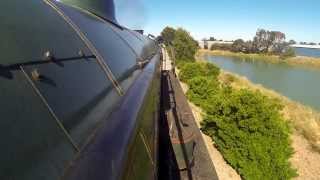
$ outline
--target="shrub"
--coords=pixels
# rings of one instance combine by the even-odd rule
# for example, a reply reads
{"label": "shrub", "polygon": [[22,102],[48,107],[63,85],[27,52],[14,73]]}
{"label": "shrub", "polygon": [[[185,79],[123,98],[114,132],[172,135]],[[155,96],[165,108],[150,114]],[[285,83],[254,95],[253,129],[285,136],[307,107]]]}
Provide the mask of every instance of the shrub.
{"label": "shrub", "polygon": [[219,77],[220,72],[220,68],[219,68],[213,64],[211,63],[202,63],[203,66],[206,72],[206,76],[210,76],[214,78],[215,79],[217,79],[218,75]]}
{"label": "shrub", "polygon": [[206,114],[206,116],[202,123],[202,131],[213,139],[217,147],[223,156],[230,165],[239,172],[242,177],[250,180],[289,179],[297,175],[296,172],[288,161],[293,152],[291,147],[289,138],[290,130],[288,125],[279,112],[283,108],[277,101],[269,98],[258,92],[254,92],[247,90],[234,90],[228,86],[221,86],[218,81],[219,69],[215,65],[207,63],[186,63],[181,66],[180,78],[189,85],[189,89],[187,95],[191,101],[202,108]]}
{"label": "shrub", "polygon": [[210,78],[202,76],[196,76],[189,81],[188,86],[189,84],[189,89],[187,93],[188,98],[198,106],[202,107],[206,102],[206,101],[209,97],[213,96],[218,93],[219,89],[219,84],[217,80],[213,78]]}
{"label": "shrub", "polygon": [[220,43],[222,44],[214,43],[216,44],[212,44],[210,48],[210,50],[230,50],[228,51],[232,50],[232,44],[224,44]]}
{"label": "shrub", "polygon": [[239,173],[245,179],[261,180],[266,179],[289,179],[296,176],[296,171],[292,168],[288,160],[294,152],[290,146],[289,135],[289,130],[288,126],[279,113],[281,106],[274,101],[269,99],[261,94],[252,92],[247,90],[229,91],[223,91],[206,102],[206,108],[207,116],[202,123],[202,130],[208,135],[212,137],[218,148],[225,158]]}
{"label": "shrub", "polygon": [[186,82],[190,80],[195,77],[199,76],[203,76],[210,77],[214,79],[219,75],[220,71],[220,69],[214,65],[210,63],[186,63],[181,66],[180,79],[184,82]]}
{"label": "shrub", "polygon": [[290,48],[288,48],[285,52],[280,55],[280,58],[283,59],[284,59],[296,56],[295,51],[291,46]]}
{"label": "shrub", "polygon": [[238,40],[235,40],[231,46],[231,51],[236,52],[241,52],[245,49],[246,43],[245,41],[241,39],[236,39]]}

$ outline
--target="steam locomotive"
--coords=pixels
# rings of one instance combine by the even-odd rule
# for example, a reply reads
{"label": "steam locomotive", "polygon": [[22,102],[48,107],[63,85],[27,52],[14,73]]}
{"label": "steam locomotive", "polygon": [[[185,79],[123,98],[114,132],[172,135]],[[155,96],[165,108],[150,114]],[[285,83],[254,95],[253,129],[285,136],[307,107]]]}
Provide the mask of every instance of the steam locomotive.
{"label": "steam locomotive", "polygon": [[110,0],[1,0],[0,5],[1,9],[0,14],[0,133],[0,180],[54,180],[58,179],[75,180],[128,179],[156,179],[157,173],[157,151],[160,90],[160,65],[161,53],[157,42],[150,38],[120,25],[115,18],[114,2]]}

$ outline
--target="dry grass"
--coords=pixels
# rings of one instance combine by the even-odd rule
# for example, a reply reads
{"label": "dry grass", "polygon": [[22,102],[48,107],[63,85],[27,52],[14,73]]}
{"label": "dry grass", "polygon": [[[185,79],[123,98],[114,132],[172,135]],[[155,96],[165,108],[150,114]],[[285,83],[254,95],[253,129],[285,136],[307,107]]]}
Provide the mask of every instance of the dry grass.
{"label": "dry grass", "polygon": [[222,71],[219,77],[219,79],[222,83],[230,85],[235,89],[239,89],[246,88],[251,90],[258,91],[269,97],[277,99],[282,105],[283,103],[284,108],[281,113],[283,114],[284,118],[290,122],[293,126],[295,131],[304,136],[316,151],[320,152],[320,113],[314,110],[310,107],[303,105],[293,101],[288,98],[281,95],[274,91],[265,88],[261,85],[257,85],[252,83],[247,79],[238,75],[233,74],[229,72]]}
{"label": "dry grass", "polygon": [[295,56],[297,57],[293,57],[286,60],[288,64],[293,65],[302,65],[315,68],[320,68],[320,58],[309,57],[301,56]]}
{"label": "dry grass", "polygon": [[281,59],[279,56],[273,55],[255,54],[251,54],[237,53],[228,51],[216,50],[213,51],[200,49],[197,53],[196,57],[199,58],[204,54],[209,54],[219,56],[224,56],[241,58],[242,60],[259,61],[266,61],[272,63],[284,63],[295,66],[302,66],[314,68],[320,68],[320,58],[308,57],[302,56],[298,56],[285,59]]}

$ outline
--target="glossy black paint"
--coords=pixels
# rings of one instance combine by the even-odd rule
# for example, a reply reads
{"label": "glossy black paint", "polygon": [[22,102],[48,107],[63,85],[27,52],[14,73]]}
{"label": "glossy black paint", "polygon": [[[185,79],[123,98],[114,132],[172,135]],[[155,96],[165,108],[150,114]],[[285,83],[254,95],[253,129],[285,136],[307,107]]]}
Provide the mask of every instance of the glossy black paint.
{"label": "glossy black paint", "polygon": [[31,85],[29,84],[22,71],[18,70],[11,70],[12,78],[7,78],[0,75],[0,108],[0,112],[1,116],[0,121],[0,147],[0,179],[21,180],[19,179],[33,180],[37,179],[52,180],[58,179],[68,163],[72,160],[76,153],[75,149],[71,145],[61,129],[58,126],[48,110],[35,93]]}
{"label": "glossy black paint", "polygon": [[[76,179],[129,179],[154,179],[156,175],[157,127],[159,104],[160,77],[159,66],[160,55],[159,47],[150,39],[125,28],[121,28],[90,13],[55,1],[33,0],[24,1],[16,0],[0,1],[0,7],[6,8],[0,12],[1,21],[0,36],[0,50],[2,55],[0,59],[0,111],[1,115],[0,124],[0,179],[29,179],[33,180]],[[111,72],[104,71],[88,45],[72,26],[66,21],[64,16],[70,18],[101,55]],[[110,73],[115,77],[124,94],[121,94],[110,77]],[[63,11],[63,16],[49,4],[55,3]],[[50,59],[43,55],[48,51],[52,54]],[[146,63],[143,67],[138,61]],[[130,166],[135,163],[134,169]]]}
{"label": "glossy black paint", "polygon": [[104,60],[108,65],[116,78],[122,84],[125,92],[134,80],[137,73],[136,71],[139,71],[139,67],[137,65],[138,61],[145,61],[150,59],[157,52],[158,48],[155,42],[144,36],[140,34],[138,38],[134,33],[133,35],[131,30],[123,28],[120,28],[109,23],[96,16],[83,11],[79,11],[79,10],[57,2],[54,3],[87,35],[87,37],[94,45],[104,58]]}
{"label": "glossy black paint", "polygon": [[31,73],[36,69],[41,76],[39,80],[33,80],[33,82],[37,87],[73,139],[79,148],[83,147],[88,138],[97,127],[101,121],[105,120],[113,109],[115,104],[120,100],[120,97],[114,89],[112,84],[96,61],[95,59],[84,59],[80,59],[73,61],[63,62],[59,65],[54,63],[50,63],[39,65],[26,66],[25,70],[31,79],[32,77]]}
{"label": "glossy black paint", "polygon": [[[140,118],[148,114],[138,114],[143,111],[142,107],[146,99],[159,99],[159,91],[147,96],[148,90],[154,85],[159,86],[159,80],[160,76],[159,67],[159,54],[153,58],[153,59],[145,68],[127,93],[123,98],[122,102],[115,112],[110,117],[107,123],[105,123],[93,142],[80,154],[76,161],[72,163],[75,166],[71,166],[68,170],[65,179],[74,180],[101,179],[115,179],[128,176],[134,180],[134,172],[128,172],[124,171],[126,166],[132,166],[129,155],[133,151],[138,147],[145,151],[141,151],[140,154],[134,153],[138,161],[133,161],[135,166],[139,166],[142,163],[150,163],[150,164],[143,167],[148,167],[153,171],[144,171],[147,177],[154,178],[154,167],[150,167],[151,162],[145,160],[147,153],[141,145],[141,140],[137,145],[135,140],[138,135],[139,119]],[[157,123],[156,119],[147,119],[156,123]],[[155,117],[159,113],[155,111]],[[148,137],[151,134],[147,134]]]}
{"label": "glossy black paint", "polygon": [[66,4],[72,5],[86,10],[89,11],[110,21],[117,24],[118,23],[115,16],[115,11],[114,4],[113,0],[58,0]]}
{"label": "glossy black paint", "polygon": [[87,55],[92,55],[78,36],[74,32],[72,28],[51,8],[42,0],[30,0],[26,1],[16,0],[12,0],[8,1],[0,1],[0,5],[1,9],[0,14],[0,21],[1,25],[0,32],[1,39],[0,43],[1,57],[0,65],[9,65],[38,60],[43,60],[46,52],[49,51],[57,58],[65,58],[78,57],[79,50],[81,50]]}
{"label": "glossy black paint", "polygon": [[[104,21],[93,15],[76,9],[65,5],[60,3],[55,3],[82,31],[93,44],[103,57],[105,61],[108,65],[115,76],[118,80],[126,71],[132,71],[135,67],[137,59],[136,55],[129,49],[125,42],[116,34],[112,28],[113,25]],[[116,27],[115,28],[122,31]]]}

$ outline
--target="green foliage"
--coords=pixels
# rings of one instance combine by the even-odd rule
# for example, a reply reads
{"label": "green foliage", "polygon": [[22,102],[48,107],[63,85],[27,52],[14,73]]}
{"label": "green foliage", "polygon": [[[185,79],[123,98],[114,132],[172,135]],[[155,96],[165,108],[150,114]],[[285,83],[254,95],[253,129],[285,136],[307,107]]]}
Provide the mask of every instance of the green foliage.
{"label": "green foliage", "polygon": [[173,41],[173,45],[175,52],[175,58],[179,61],[195,61],[195,57],[194,57],[198,49],[198,44],[189,33],[185,30],[181,28],[178,28],[175,33],[175,37]]}
{"label": "green foliage", "polygon": [[220,43],[222,44],[216,43],[214,44],[212,44],[210,48],[210,50],[224,50],[231,51],[232,49],[232,45],[230,44],[224,44]]}
{"label": "green foliage", "polygon": [[194,62],[195,60],[195,55],[197,51],[199,46],[197,41],[191,36],[189,32],[181,28],[175,29],[171,27],[167,27],[161,32],[162,39],[163,39],[165,44],[170,51],[169,55],[175,60],[176,60],[177,65],[179,62]]}
{"label": "green foliage", "polygon": [[245,48],[245,41],[241,39],[238,39],[234,41],[231,47],[231,51],[236,52],[242,52]]}
{"label": "green foliage", "polygon": [[234,168],[235,168],[244,179],[255,180],[291,179],[297,175],[288,160],[291,156],[293,151],[290,145],[289,135],[290,130],[286,122],[279,113],[282,107],[278,102],[265,96],[258,92],[254,92],[247,90],[234,90],[230,87],[220,85],[217,79],[220,70],[212,64],[206,63],[186,63],[182,65],[180,73],[180,78],[189,85],[189,89],[187,95],[192,102],[199,106],[206,112],[206,116],[202,124],[202,131],[211,137],[226,160]]}
{"label": "green foliage", "polygon": [[296,44],[298,43],[294,40],[290,40],[288,43],[291,45]]}
{"label": "green foliage", "polygon": [[282,59],[291,58],[289,57],[293,57],[297,54],[295,54],[295,50],[294,49],[290,47],[291,48],[288,48],[285,52],[280,55],[280,58]]}
{"label": "green foliage", "polygon": [[189,90],[187,93],[188,98],[195,104],[198,106],[202,107],[206,102],[207,99],[213,96],[218,93],[219,89],[219,84],[217,80],[215,78],[202,76],[197,76],[189,80]]}
{"label": "green foliage", "polygon": [[214,65],[210,63],[199,63],[193,62],[195,63],[186,63],[181,66],[181,68],[180,79],[184,82],[186,82],[190,80],[195,77],[200,76],[210,77],[214,79],[219,75],[220,71],[220,69]]}
{"label": "green foliage", "polygon": [[252,41],[245,41],[241,39],[238,39],[234,41],[232,45],[223,45],[216,44],[212,45],[211,50],[227,50],[235,52],[250,53],[267,54],[278,55],[283,58],[291,57],[295,56],[294,50],[289,47],[290,44],[295,43],[292,39],[289,43],[285,42],[285,37],[286,37],[284,33],[277,31],[270,31],[262,29],[258,29],[255,36]]}
{"label": "green foliage", "polygon": [[176,30],[174,28],[170,27],[166,27],[166,29],[165,27],[161,33],[161,37],[162,36],[164,42],[167,46],[172,44],[173,41],[175,37],[175,34]]}
{"label": "green foliage", "polygon": [[240,90],[227,93],[221,93],[217,96],[211,98],[207,104],[206,111],[208,115],[202,123],[202,128],[204,132],[212,137],[223,156],[239,173],[245,179],[260,180],[289,179],[295,176],[296,172],[292,169],[288,160],[294,152],[290,146],[288,125],[284,121],[279,113],[280,107],[277,103],[258,93],[251,92],[247,90]]}

